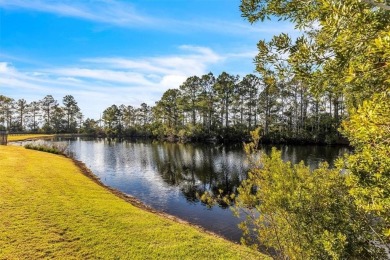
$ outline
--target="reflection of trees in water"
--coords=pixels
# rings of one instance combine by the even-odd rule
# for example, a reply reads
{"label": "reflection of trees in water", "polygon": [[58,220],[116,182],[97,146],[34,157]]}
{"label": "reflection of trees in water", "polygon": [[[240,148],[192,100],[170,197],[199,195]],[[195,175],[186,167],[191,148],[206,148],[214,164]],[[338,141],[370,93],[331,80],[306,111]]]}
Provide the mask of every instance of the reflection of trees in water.
{"label": "reflection of trees in water", "polygon": [[[294,164],[298,163],[303,160],[311,169],[317,168],[320,162],[328,162],[329,166],[334,166],[334,159],[348,152],[348,147],[320,146],[314,146],[306,145],[299,146],[297,145],[293,146],[289,145],[283,145],[281,146],[276,146],[277,149],[281,150],[282,154],[282,159],[285,161],[290,161]],[[261,148],[267,153],[265,154],[270,154],[272,146],[265,146]]]}
{"label": "reflection of trees in water", "polygon": [[243,157],[241,152],[237,151],[230,151],[225,147],[210,147],[198,145],[175,144],[169,143],[152,144],[153,160],[158,172],[161,174],[162,178],[167,184],[180,187],[182,193],[189,202],[199,202],[197,194],[202,194],[207,191],[217,194],[219,189],[227,193],[235,192],[241,180],[245,177],[245,170],[242,164]]}
{"label": "reflection of trees in water", "polygon": [[[211,195],[228,195],[235,192],[240,183],[246,176],[246,172],[245,155],[240,147],[232,148],[220,146],[166,143],[155,142],[145,144],[141,143],[137,143],[137,154],[140,158],[142,165],[146,164],[152,166],[161,176],[165,183],[171,186],[179,187],[183,196],[190,202],[196,203],[199,202],[198,195],[204,194],[207,190]],[[348,149],[334,149],[334,147],[321,146],[280,146],[283,159],[296,163],[303,160],[312,168],[316,167],[320,161],[326,161],[331,162],[338,155]],[[263,149],[267,154],[272,148],[264,145]],[[227,206],[221,203],[220,206]]]}

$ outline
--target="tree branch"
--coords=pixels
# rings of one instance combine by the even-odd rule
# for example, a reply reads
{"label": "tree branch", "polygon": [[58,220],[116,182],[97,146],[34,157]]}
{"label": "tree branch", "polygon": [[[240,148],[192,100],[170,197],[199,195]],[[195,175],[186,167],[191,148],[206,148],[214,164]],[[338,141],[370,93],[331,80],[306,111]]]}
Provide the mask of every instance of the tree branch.
{"label": "tree branch", "polygon": [[364,0],[362,1],[372,5],[376,6],[385,10],[386,10],[390,11],[390,6],[385,3],[379,3],[373,0]]}

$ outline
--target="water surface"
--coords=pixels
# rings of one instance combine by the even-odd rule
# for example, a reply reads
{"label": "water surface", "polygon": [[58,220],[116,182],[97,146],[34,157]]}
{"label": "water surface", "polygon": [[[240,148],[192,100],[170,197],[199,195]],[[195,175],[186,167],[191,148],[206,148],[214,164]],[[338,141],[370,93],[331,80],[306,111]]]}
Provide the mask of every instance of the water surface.
{"label": "water surface", "polygon": [[[75,158],[84,162],[101,180],[105,184],[137,198],[149,206],[203,227],[233,241],[239,241],[242,232],[236,227],[240,220],[233,215],[230,209],[219,206],[210,208],[199,201],[196,195],[208,190],[216,191],[219,189],[233,191],[246,176],[247,168],[243,151],[242,145],[228,146],[209,144],[205,145],[195,144],[179,144],[145,141],[118,141],[103,139],[88,139],[79,138],[75,139],[58,140],[67,143]],[[296,163],[303,160],[314,169],[321,161],[333,162],[336,157],[346,152],[347,148],[322,146],[280,146],[283,159]],[[267,146],[262,148],[269,153],[271,148]]]}

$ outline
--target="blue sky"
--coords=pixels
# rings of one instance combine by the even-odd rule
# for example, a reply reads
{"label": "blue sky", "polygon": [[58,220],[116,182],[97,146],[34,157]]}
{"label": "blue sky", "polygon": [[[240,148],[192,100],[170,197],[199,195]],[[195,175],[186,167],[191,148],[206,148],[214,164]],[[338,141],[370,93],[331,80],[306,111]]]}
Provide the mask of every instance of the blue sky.
{"label": "blue sky", "polygon": [[149,0],[127,1],[103,0],[64,0],[60,1],[28,0],[0,0],[0,94],[17,99],[23,98],[30,102],[39,100],[49,93],[60,102],[65,95],[73,95],[86,117],[99,118],[100,113],[111,104],[139,106],[143,101],[152,106],[168,88],[177,88],[188,76],[205,74],[211,71],[217,76],[223,71],[233,74],[243,75],[254,72],[253,58],[256,54],[256,45],[259,39],[268,39],[281,32],[293,32],[293,26],[287,23],[270,21],[266,23],[251,25],[241,17],[238,0]]}

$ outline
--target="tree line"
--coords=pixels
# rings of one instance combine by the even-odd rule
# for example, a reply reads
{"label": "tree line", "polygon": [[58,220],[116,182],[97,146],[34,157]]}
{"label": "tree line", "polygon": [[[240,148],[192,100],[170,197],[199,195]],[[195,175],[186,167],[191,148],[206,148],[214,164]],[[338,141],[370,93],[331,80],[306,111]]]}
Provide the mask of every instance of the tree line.
{"label": "tree line", "polygon": [[105,133],[114,136],[146,135],[174,140],[207,140],[212,139],[244,141],[249,137],[249,131],[261,126],[263,130],[263,139],[275,142],[299,142],[332,143],[340,140],[337,129],[341,121],[346,115],[343,96],[332,92],[330,89],[321,96],[311,94],[304,85],[295,78],[271,80],[251,74],[241,77],[224,72],[216,77],[211,73],[200,76],[191,76],[177,89],[169,89],[164,92],[160,100],[151,107],[144,103],[138,108],[122,105],[113,105],[104,110],[102,118]]}
{"label": "tree line", "polygon": [[76,133],[81,131],[83,120],[83,114],[82,114],[75,98],[71,95],[64,96],[62,100],[62,105],[50,95],[45,96],[42,100],[37,101],[33,101],[29,103],[24,99],[15,100],[0,94],[0,129],[7,130],[13,133],[21,133],[25,132],[36,133]]}
{"label": "tree line", "polygon": [[152,107],[143,102],[138,108],[128,105],[113,105],[105,109],[99,119],[84,118],[73,95],[66,95],[62,101],[62,105],[49,94],[40,101],[34,101],[28,104],[24,99],[14,100],[4,96],[0,96],[0,123],[3,127],[12,132],[19,132],[72,133],[76,132],[94,135],[106,135],[112,137],[128,137],[145,136],[171,140],[194,141],[217,140],[241,141],[249,139],[249,131],[261,126],[263,130],[263,140],[274,142],[294,142],[335,143],[341,140],[337,130],[341,121],[346,115],[343,95],[329,89],[320,95],[313,95],[304,84],[294,77],[262,77],[251,74],[241,77],[224,72],[216,77],[211,72],[201,76],[192,76],[186,79],[178,89],[169,89],[163,93],[162,97]]}

